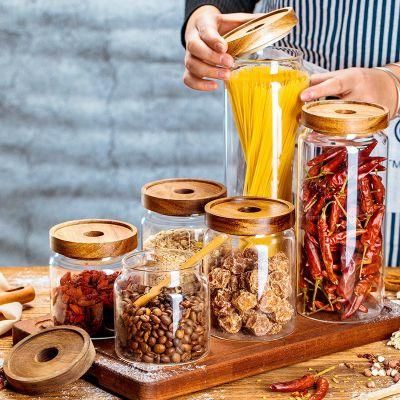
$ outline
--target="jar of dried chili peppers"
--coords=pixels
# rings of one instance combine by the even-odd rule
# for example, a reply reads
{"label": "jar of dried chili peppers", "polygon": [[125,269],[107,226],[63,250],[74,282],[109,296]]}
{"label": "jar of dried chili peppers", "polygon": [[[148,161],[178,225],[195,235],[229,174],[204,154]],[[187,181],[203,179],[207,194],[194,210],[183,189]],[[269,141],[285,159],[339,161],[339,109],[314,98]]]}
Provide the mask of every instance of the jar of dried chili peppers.
{"label": "jar of dried chili peppers", "polygon": [[93,338],[108,338],[114,336],[113,286],[122,268],[122,258],[137,248],[137,229],[132,225],[124,222],[112,220],[77,220],[58,224],[50,229],[50,245],[53,253],[50,260],[51,314],[55,325],[72,325],[80,327],[87,331]]}
{"label": "jar of dried chili peppers", "polygon": [[298,151],[298,179],[297,216],[298,264],[297,305],[299,313],[318,320],[350,322],[370,319],[379,314],[383,304],[384,223],[388,142],[384,130],[388,125],[388,110],[380,105],[357,102],[333,100],[314,102],[303,106],[301,119],[304,128],[299,138]]}
{"label": "jar of dried chili peppers", "polygon": [[218,249],[212,252],[205,260],[205,266],[209,279],[212,334],[218,337],[234,340],[270,341],[288,335],[293,331],[295,320],[295,259],[294,206],[287,201],[255,197],[231,197],[213,201],[206,206],[206,223],[209,228],[205,236],[206,244],[222,233],[228,234],[228,240]]}
{"label": "jar of dried chili peppers", "polygon": [[143,250],[156,249],[172,249],[186,251],[194,253],[202,248],[203,238],[205,229],[204,208],[208,202],[226,195],[225,185],[209,180],[186,178],[176,178],[156,181],[145,184],[142,188],[142,204],[146,210],[143,216],[141,234]]}

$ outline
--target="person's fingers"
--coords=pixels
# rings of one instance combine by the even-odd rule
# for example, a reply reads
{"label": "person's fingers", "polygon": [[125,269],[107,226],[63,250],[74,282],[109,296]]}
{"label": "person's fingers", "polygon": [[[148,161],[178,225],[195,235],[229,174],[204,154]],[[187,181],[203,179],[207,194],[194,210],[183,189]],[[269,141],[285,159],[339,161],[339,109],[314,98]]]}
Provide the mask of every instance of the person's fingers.
{"label": "person's fingers", "polygon": [[204,79],[201,79],[197,77],[192,74],[186,69],[183,76],[183,80],[186,86],[193,89],[201,91],[212,91],[217,89],[218,87],[217,83],[213,81]]}
{"label": "person's fingers", "polygon": [[219,53],[225,53],[228,47],[226,42],[219,33],[217,23],[215,18],[209,19],[211,18],[200,18],[196,22],[196,27],[198,31],[200,38],[212,49]]}
{"label": "person's fingers", "polygon": [[241,25],[251,20],[265,15],[261,13],[254,14],[248,13],[233,13],[229,14],[223,14],[217,15],[216,19],[218,28],[218,30],[222,36],[223,35]]}
{"label": "person's fingers", "polygon": [[341,96],[347,93],[351,88],[351,79],[344,75],[337,75],[335,76],[315,85],[308,88],[302,92],[300,97],[302,101],[310,101],[318,99],[322,97],[331,96]]}
{"label": "person's fingers", "polygon": [[310,85],[312,86],[318,84],[327,80],[337,75],[337,71],[332,71],[334,72],[319,73],[311,75],[310,80]]}
{"label": "person's fingers", "polygon": [[202,40],[198,34],[196,35],[191,35],[187,42],[187,51],[197,58],[206,62],[213,65],[219,65],[228,68],[232,67],[234,63],[233,57],[226,53],[222,54],[215,51],[208,47],[206,43]]}
{"label": "person's fingers", "polygon": [[198,59],[189,53],[187,51],[185,58],[185,66],[188,71],[193,75],[200,78],[211,78],[225,80],[229,79],[230,74],[230,70],[225,68],[218,67],[212,66]]}

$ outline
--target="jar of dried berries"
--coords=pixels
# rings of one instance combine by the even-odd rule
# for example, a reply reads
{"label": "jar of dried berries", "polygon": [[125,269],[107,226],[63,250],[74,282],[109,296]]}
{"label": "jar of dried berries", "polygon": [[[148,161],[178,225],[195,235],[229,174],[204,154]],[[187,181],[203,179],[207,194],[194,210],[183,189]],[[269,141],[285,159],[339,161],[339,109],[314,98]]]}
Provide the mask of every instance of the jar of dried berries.
{"label": "jar of dried berries", "polygon": [[77,220],[58,224],[50,229],[50,245],[53,253],[50,259],[51,307],[52,318],[55,325],[72,325],[81,327],[85,330],[94,338],[108,338],[114,336],[113,285],[122,267],[122,257],[137,249],[137,229],[132,225],[124,222],[112,220]]}

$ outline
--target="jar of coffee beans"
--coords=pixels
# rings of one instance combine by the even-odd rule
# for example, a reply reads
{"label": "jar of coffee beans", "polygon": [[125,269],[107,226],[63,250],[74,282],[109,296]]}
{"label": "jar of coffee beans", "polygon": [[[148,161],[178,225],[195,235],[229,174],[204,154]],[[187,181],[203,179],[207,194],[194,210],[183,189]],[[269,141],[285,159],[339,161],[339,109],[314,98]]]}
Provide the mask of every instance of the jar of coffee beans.
{"label": "jar of coffee beans", "polygon": [[113,292],[114,282],[122,268],[122,258],[137,248],[137,229],[132,225],[121,221],[97,220],[80,220],[70,221],[56,225],[50,229],[50,244],[53,251],[50,261],[51,307],[52,318],[55,325],[74,325],[82,328],[90,334],[92,338],[114,338],[114,309]]}
{"label": "jar of coffee beans", "polygon": [[146,211],[142,219],[142,239],[143,249],[173,249],[189,251],[193,254],[202,248],[205,227],[204,218],[204,206],[208,202],[226,195],[226,189],[224,185],[213,181],[196,179],[178,178],[180,179],[167,179],[148,183],[142,187],[142,203]]}
{"label": "jar of coffee beans", "polygon": [[174,365],[196,361],[205,356],[209,350],[209,307],[207,277],[202,273],[201,262],[190,268],[180,270],[180,264],[176,260],[184,261],[189,257],[190,253],[177,250],[151,250],[131,254],[123,259],[123,270],[114,285],[116,337],[115,344],[117,355],[124,360],[142,366],[146,364]]}
{"label": "jar of coffee beans", "polygon": [[228,234],[229,239],[218,249],[205,258],[205,266],[209,279],[212,334],[218,337],[236,340],[260,340],[265,341],[277,339],[293,332],[295,319],[295,279],[296,273],[295,262],[294,207],[291,203],[279,200],[253,197],[232,197],[213,201],[206,206],[206,223],[209,228],[205,235],[206,244],[222,233]]}

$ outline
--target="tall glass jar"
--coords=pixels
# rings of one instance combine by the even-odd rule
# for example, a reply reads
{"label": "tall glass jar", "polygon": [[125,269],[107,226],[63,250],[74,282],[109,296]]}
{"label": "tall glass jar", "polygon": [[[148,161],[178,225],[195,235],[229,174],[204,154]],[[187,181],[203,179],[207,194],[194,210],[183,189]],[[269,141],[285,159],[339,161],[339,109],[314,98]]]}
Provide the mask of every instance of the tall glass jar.
{"label": "tall glass jar", "polygon": [[224,185],[213,181],[196,179],[176,178],[150,182],[142,187],[142,203],[146,211],[142,219],[142,228],[141,233],[143,249],[176,249],[194,253],[201,249],[205,227],[204,216],[204,206],[208,202],[226,195],[226,189]]}
{"label": "tall glass jar", "polygon": [[246,340],[269,341],[288,335],[293,331],[295,320],[295,260],[294,207],[291,203],[285,201],[253,197],[232,197],[213,201],[206,206],[206,221],[209,228],[206,234],[205,243],[209,243],[216,235],[227,234],[229,238],[222,247],[214,251],[205,260],[205,266],[209,279],[212,326],[212,335],[222,338],[236,340]]}
{"label": "tall glass jar", "polygon": [[302,132],[299,138],[298,163],[297,235],[298,243],[298,312],[308,317],[331,322],[351,322],[370,319],[379,314],[383,304],[384,286],[383,282],[385,201],[388,140],[383,130],[388,126],[388,110],[382,106],[365,103],[333,100],[314,102],[302,107]]}
{"label": "tall glass jar", "polygon": [[180,269],[183,260],[189,253],[178,250],[151,250],[132,254],[123,259],[124,268],[122,273],[115,282],[115,319],[116,335],[115,346],[117,355],[124,360],[142,367],[147,364],[154,365],[176,365],[196,361],[205,356],[209,350],[209,304],[207,279],[201,270],[201,262],[190,268]]}
{"label": "tall glass jar", "polygon": [[114,336],[113,288],[114,283],[122,268],[122,257],[136,249],[137,243],[137,231],[134,226],[124,222],[109,220],[75,220],[56,225],[50,229],[50,243],[53,253],[50,259],[51,312],[54,325],[72,325],[80,327],[87,331],[93,338],[108,338]]}
{"label": "tall glass jar", "polygon": [[236,59],[230,78],[226,83],[225,98],[226,184],[230,195],[258,196],[281,199],[292,201],[292,163],[295,149],[296,133],[298,126],[298,117],[301,109],[300,94],[309,84],[309,75],[303,70],[302,53],[294,49],[278,47],[268,47],[247,57]]}

